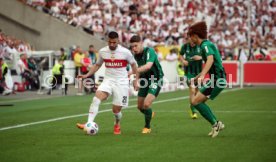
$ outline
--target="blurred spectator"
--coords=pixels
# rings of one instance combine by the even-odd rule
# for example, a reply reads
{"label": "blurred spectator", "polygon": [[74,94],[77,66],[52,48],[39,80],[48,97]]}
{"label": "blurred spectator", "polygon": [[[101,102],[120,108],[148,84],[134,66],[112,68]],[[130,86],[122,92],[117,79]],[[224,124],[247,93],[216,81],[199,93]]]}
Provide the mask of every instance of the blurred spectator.
{"label": "blurred spectator", "polygon": [[[148,1],[142,0],[106,0],[102,1],[94,0],[50,0],[52,1],[37,0],[25,1],[25,3],[37,8],[43,7],[43,11],[52,15],[65,22],[74,26],[83,27],[88,33],[97,35],[102,38],[111,31],[118,31],[121,37],[121,41],[125,46],[132,34],[138,34],[142,36],[145,44],[153,47],[157,45],[174,45],[183,43],[182,37],[187,29],[192,23],[203,20],[207,22],[209,31],[209,39],[215,42],[218,46],[220,51],[225,54],[224,59],[232,57],[233,53],[232,49],[242,47],[249,44],[248,35],[257,39],[251,42],[259,47],[263,46],[268,47],[276,47],[276,4],[275,0],[252,0],[249,5],[247,1],[239,0],[204,0],[152,0]],[[248,8],[251,7],[251,14],[248,18]],[[250,30],[247,22],[250,17]]]}
{"label": "blurred spectator", "polygon": [[60,59],[64,61],[65,60],[67,60],[67,55],[64,48],[60,48]]}
{"label": "blurred spectator", "polygon": [[158,48],[156,47],[154,48],[158,58],[159,62],[163,60],[163,54],[159,52]]}
{"label": "blurred spectator", "polygon": [[[75,68],[75,77],[77,77],[79,75],[83,74],[82,70],[83,64],[82,62],[85,57],[84,53],[83,52],[79,46],[78,45],[73,56],[74,60]],[[77,95],[83,95],[82,90],[82,81],[80,78],[78,81],[78,90]]]}
{"label": "blurred spectator", "polygon": [[75,68],[76,72],[76,76],[75,74],[76,78],[80,73],[81,75],[81,67],[83,66],[82,61],[82,60],[85,56],[83,52],[79,46],[77,46],[77,48],[75,50],[74,55],[73,53],[74,62],[76,69]]}
{"label": "blurred spectator", "polygon": [[1,30],[0,32],[0,57],[2,57],[7,60],[13,60],[13,54],[15,54],[19,52],[27,52],[31,50],[30,44],[27,43],[23,41],[10,36],[5,35]]}
{"label": "blurred spectator", "polygon": [[93,45],[90,45],[89,48],[89,52],[88,50],[89,54],[89,58],[91,59],[91,65],[94,65],[96,62],[97,61],[96,52]]}
{"label": "blurred spectator", "polygon": [[[47,93],[49,95],[51,95],[53,89],[57,88],[57,85],[61,85],[63,84],[65,85],[64,92],[61,92],[66,95],[67,95],[68,84],[65,84],[68,82],[68,78],[62,78],[64,77],[64,66],[63,64],[64,60],[60,58],[57,63],[56,63],[52,69],[52,73],[53,77],[50,89],[49,90]],[[64,79],[65,83],[63,83],[63,79]]]}
{"label": "blurred spectator", "polygon": [[27,88],[29,88],[33,90],[37,89],[39,88],[39,84],[37,76],[33,70],[29,69],[28,65],[27,54],[21,54],[17,64],[19,70],[18,71],[22,78],[23,84],[24,82],[27,86]]}
{"label": "blurred spectator", "polygon": [[175,49],[171,49],[169,54],[166,56],[166,60],[170,62],[176,61],[178,58],[177,52],[178,54],[177,49],[173,48]]}
{"label": "blurred spectator", "polygon": [[4,61],[4,59],[0,57],[0,94],[7,95],[11,93],[12,91],[13,83],[10,84],[12,84],[11,86],[7,84],[7,81],[9,81],[8,74],[9,71],[8,66]]}

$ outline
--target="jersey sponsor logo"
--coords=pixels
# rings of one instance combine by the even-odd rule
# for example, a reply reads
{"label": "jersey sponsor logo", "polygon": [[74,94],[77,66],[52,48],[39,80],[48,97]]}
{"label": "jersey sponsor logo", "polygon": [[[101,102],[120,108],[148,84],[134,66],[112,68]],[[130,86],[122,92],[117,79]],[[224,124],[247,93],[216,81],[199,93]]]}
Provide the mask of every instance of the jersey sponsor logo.
{"label": "jersey sponsor logo", "polygon": [[126,67],[128,63],[127,60],[123,60],[113,59],[104,59],[105,64],[106,68],[121,68]]}

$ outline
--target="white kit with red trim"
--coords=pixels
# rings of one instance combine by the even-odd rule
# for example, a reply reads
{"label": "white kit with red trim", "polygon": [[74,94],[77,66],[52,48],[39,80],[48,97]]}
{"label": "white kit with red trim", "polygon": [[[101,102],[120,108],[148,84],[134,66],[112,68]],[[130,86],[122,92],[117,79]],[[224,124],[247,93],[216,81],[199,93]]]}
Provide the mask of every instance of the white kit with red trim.
{"label": "white kit with red trim", "polygon": [[114,79],[119,79],[128,78],[127,70],[126,68],[128,64],[131,64],[136,62],[131,52],[131,51],[126,48],[121,46],[122,45],[118,45],[118,47],[113,51],[110,50],[108,46],[107,46],[103,48],[99,51],[99,57],[97,63],[98,64],[102,64],[104,61],[106,69],[105,72],[105,78]]}

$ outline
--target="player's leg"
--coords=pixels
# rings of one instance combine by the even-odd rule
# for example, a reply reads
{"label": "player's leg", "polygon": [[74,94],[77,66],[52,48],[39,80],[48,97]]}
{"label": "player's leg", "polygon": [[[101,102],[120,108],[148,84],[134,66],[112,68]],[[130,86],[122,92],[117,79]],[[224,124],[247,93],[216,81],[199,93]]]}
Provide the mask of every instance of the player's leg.
{"label": "player's leg", "polygon": [[198,89],[192,86],[189,86],[189,91],[190,101],[190,113],[191,111],[190,115],[192,119],[196,119],[199,117],[197,115],[195,105],[194,107],[191,103],[192,103],[192,98],[195,93],[196,95],[197,90]]}
{"label": "player's leg", "polygon": [[[88,121],[86,122],[93,122],[98,112],[99,106],[102,101],[107,99],[109,95],[112,91],[111,92],[111,88],[108,83],[103,82],[99,87],[97,91],[96,92],[95,96],[94,96],[91,104],[89,110],[88,117]],[[77,123],[77,127],[81,129],[85,128],[84,127],[84,124]]]}
{"label": "player's leg", "polygon": [[114,127],[114,134],[121,134],[120,123],[122,117],[122,113],[121,111],[122,107],[126,107],[128,106],[129,96],[129,88],[128,83],[125,83],[124,85],[123,81],[118,83],[117,83],[113,85],[112,84],[113,102],[113,111],[115,120]]}
{"label": "player's leg", "polygon": [[218,95],[218,92],[219,94],[221,90],[216,87],[211,87],[211,81],[209,81],[206,85],[201,88],[193,97],[192,95],[192,105],[196,106],[195,107],[200,113],[212,126],[212,131],[207,135],[214,137],[218,135],[219,131],[220,130],[224,128],[224,124],[223,126],[222,122],[218,121],[214,114],[212,112],[209,106],[204,102],[208,100],[208,97],[206,96],[210,96],[214,95],[214,97],[209,97],[212,99]]}
{"label": "player's leg", "polygon": [[113,108],[112,108],[115,119],[114,130],[114,134],[121,134],[120,126],[120,122],[122,117],[122,111],[121,113],[122,106],[114,105],[113,104]]}
{"label": "player's leg", "polygon": [[198,91],[194,97],[193,97],[191,102],[192,104],[200,113],[207,121],[213,125],[214,124],[217,122],[216,119],[211,112],[210,108],[205,104],[205,100],[206,102],[208,98],[203,94],[199,91],[199,93]]}
{"label": "player's leg", "polygon": [[152,103],[155,99],[156,97],[152,94],[149,93],[146,97],[144,101],[143,107],[144,111],[145,119],[145,125],[143,131],[142,129],[142,133],[150,133],[151,131],[151,126],[150,126],[153,113],[151,107]]}
{"label": "player's leg", "polygon": [[144,114],[145,114],[144,108],[142,107],[144,107],[144,103],[145,97],[142,97],[138,96],[137,103],[137,107],[140,112]]}
{"label": "player's leg", "polygon": [[92,102],[90,106],[88,118],[88,122],[93,122],[98,112],[99,106],[102,101],[107,99],[109,95],[110,94],[104,91],[97,91],[95,96],[93,98]]}
{"label": "player's leg", "polygon": [[144,108],[145,118],[145,126],[142,132],[143,133],[150,133],[151,131],[151,125],[150,127],[152,117],[153,117],[154,112],[153,112],[151,107],[153,102],[159,94],[159,93],[161,89],[162,84],[162,80],[158,80],[160,81],[150,84],[147,94],[146,99],[145,97],[143,108]]}

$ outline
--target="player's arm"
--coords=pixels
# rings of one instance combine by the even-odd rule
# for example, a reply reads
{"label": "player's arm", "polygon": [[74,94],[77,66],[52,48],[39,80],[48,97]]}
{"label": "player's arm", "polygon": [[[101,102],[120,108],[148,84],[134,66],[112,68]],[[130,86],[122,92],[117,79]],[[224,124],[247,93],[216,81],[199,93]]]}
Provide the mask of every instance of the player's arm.
{"label": "player's arm", "polygon": [[135,76],[133,82],[133,86],[136,91],[137,91],[139,87],[138,86],[139,75],[138,70],[137,63],[134,58],[134,57],[130,51],[129,51],[127,56],[127,60],[131,67],[132,71],[132,72],[128,74],[134,74]]}
{"label": "player's arm", "polygon": [[96,63],[92,66],[90,68],[88,73],[84,75],[79,75],[78,78],[87,78],[95,73],[99,70],[103,63],[103,59],[99,54],[99,58]]}
{"label": "player's arm", "polygon": [[186,44],[182,46],[179,53],[180,54],[179,57],[180,62],[185,66],[188,66],[189,64],[188,60],[185,59],[186,52],[185,54],[185,52]]}
{"label": "player's arm", "polygon": [[137,91],[139,87],[138,86],[139,74],[137,68],[138,70],[137,66],[136,62],[131,64],[132,71],[133,75],[134,73],[135,75],[133,82],[133,86],[136,91]]}
{"label": "player's arm", "polygon": [[181,54],[179,57],[180,61],[184,66],[188,66],[189,64],[189,63]]}
{"label": "player's arm", "polygon": [[157,60],[157,56],[154,50],[150,48],[147,53],[147,60],[146,64],[138,68],[138,72],[140,73],[144,73],[150,70],[153,65],[153,64],[155,60],[156,58]]}
{"label": "player's arm", "polygon": [[198,74],[195,78],[195,80],[203,80],[205,76],[209,71],[214,62],[214,51],[210,47],[206,45],[207,46],[204,46],[203,52],[206,54],[207,58],[206,63],[205,61],[205,65],[201,72],[201,73]]}
{"label": "player's arm", "polygon": [[204,79],[205,75],[207,74],[214,62],[214,58],[213,55],[209,55],[207,58],[206,64],[205,65],[202,71],[199,75],[199,78]]}
{"label": "player's arm", "polygon": [[138,68],[138,72],[140,73],[144,73],[150,70],[153,64],[153,62],[147,62],[146,64]]}

